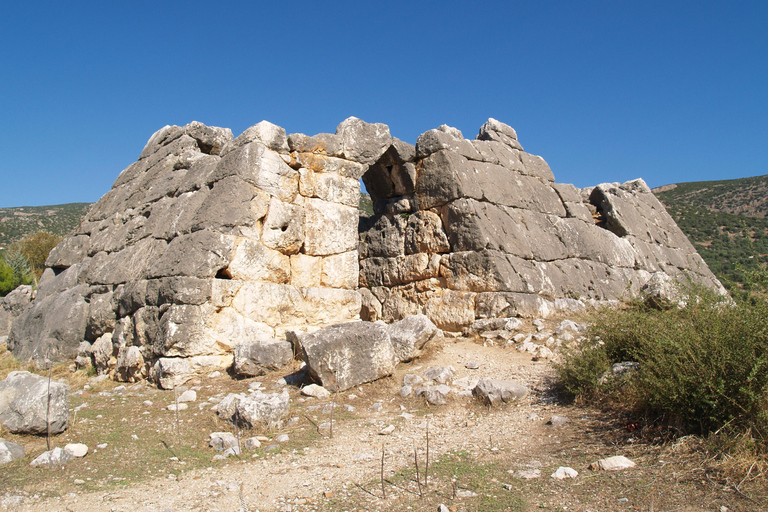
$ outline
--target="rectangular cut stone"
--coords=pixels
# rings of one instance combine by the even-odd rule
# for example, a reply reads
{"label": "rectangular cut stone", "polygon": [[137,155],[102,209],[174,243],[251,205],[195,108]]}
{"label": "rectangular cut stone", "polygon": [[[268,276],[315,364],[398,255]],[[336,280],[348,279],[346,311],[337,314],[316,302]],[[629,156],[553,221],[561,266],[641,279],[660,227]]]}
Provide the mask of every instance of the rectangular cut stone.
{"label": "rectangular cut stone", "polygon": [[354,289],[358,287],[359,275],[358,253],[356,250],[335,255],[327,256],[322,259],[321,281],[323,287]]}
{"label": "rectangular cut stone", "polygon": [[233,256],[228,268],[229,275],[235,280],[249,280],[279,283],[288,283],[291,279],[291,268],[290,257],[278,251],[265,247],[261,242],[244,238],[237,240]]}
{"label": "rectangular cut stone", "polygon": [[312,287],[321,285],[322,265],[323,257],[311,256],[304,254],[295,254],[290,256],[291,274],[291,285],[298,287]]}
{"label": "rectangular cut stone", "polygon": [[359,314],[362,300],[360,294],[354,290],[336,289],[320,287],[302,289],[304,301],[302,314],[305,321],[311,325],[326,325],[337,322],[345,322],[359,319]]}
{"label": "rectangular cut stone", "polygon": [[303,252],[310,255],[325,255],[338,254],[356,250],[358,241],[357,230],[359,219],[357,208],[329,202],[314,198],[305,200],[305,239]]}
{"label": "rectangular cut stone", "polygon": [[351,178],[340,176],[334,173],[319,172],[315,172],[301,167],[299,170],[300,179],[299,184],[301,196],[312,197],[357,208],[359,204],[360,194],[360,188],[359,181]]}
{"label": "rectangular cut stone", "polygon": [[409,255],[386,258],[373,257],[360,261],[360,284],[365,287],[376,286],[392,286],[437,277],[441,260],[439,255],[429,255],[425,253],[418,253]]}

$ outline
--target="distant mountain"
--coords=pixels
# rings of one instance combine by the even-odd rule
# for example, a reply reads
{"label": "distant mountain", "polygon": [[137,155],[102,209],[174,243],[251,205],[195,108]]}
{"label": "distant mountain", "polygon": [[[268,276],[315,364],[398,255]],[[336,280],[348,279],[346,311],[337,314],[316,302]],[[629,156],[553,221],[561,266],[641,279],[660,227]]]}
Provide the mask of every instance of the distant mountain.
{"label": "distant mountain", "polygon": [[0,248],[4,248],[28,234],[43,230],[61,236],[66,235],[80,223],[92,205],[91,203],[70,203],[68,204],[32,207],[22,207],[0,208]]}
{"label": "distant mountain", "polygon": [[678,183],[656,188],[652,190],[662,202],[678,224],[698,250],[711,269],[729,289],[736,290],[744,285],[744,272],[764,268],[768,265],[768,175],[730,180]]}

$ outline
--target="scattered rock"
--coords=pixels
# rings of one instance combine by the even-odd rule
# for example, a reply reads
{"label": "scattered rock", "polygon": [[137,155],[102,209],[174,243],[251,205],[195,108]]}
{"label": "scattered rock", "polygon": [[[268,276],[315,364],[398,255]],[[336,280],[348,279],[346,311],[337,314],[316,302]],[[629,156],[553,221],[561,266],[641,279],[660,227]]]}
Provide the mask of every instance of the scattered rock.
{"label": "scattered rock", "polygon": [[286,434],[279,434],[275,439],[276,442],[281,443],[285,443],[289,441],[289,436]]}
{"label": "scattered rock", "polygon": [[255,437],[253,437],[246,439],[243,443],[243,448],[248,451],[252,451],[261,447],[261,441]]}
{"label": "scattered rock", "polygon": [[425,398],[427,402],[433,405],[442,405],[447,404],[448,398],[452,391],[449,386],[442,384],[441,385],[429,386],[416,390],[416,396]]}
{"label": "scattered rock", "polygon": [[[68,386],[25,371],[13,371],[0,383],[0,424],[11,433],[41,435],[47,433],[50,423],[50,434],[59,434],[67,428],[69,416],[68,393]],[[49,404],[49,386],[50,388],[50,407]]]}
{"label": "scattered rock", "polygon": [[546,424],[551,425],[556,427],[564,425],[569,422],[569,418],[568,418],[564,416],[556,415],[552,415],[550,419]]}
{"label": "scattered rock", "polygon": [[74,456],[67,450],[58,447],[43,453],[32,461],[30,465],[34,467],[58,467],[63,465],[70,461]]}
{"label": "scattered rock", "polygon": [[232,433],[226,432],[214,432],[209,435],[209,445],[219,451],[223,451],[227,449],[240,446],[238,440]]}
{"label": "scattered rock", "polygon": [[430,379],[440,384],[445,384],[453,379],[454,369],[452,366],[436,366],[428,369],[423,372],[423,376],[428,379]]}
{"label": "scattered rock", "polygon": [[174,404],[167,405],[167,409],[170,411],[180,411],[188,409],[188,405],[185,403]]}
{"label": "scattered rock", "polygon": [[399,393],[399,395],[403,398],[407,397],[411,394],[413,390],[412,386],[408,385],[404,385],[400,388]]}
{"label": "scattered rock", "polygon": [[316,384],[310,384],[301,388],[301,394],[303,395],[320,399],[324,399],[330,397],[331,395],[330,391],[329,391],[323,387]]}
{"label": "scattered rock", "polygon": [[529,391],[527,387],[517,382],[494,379],[484,377],[479,380],[473,391],[473,395],[488,405],[495,405],[503,402],[505,403],[521,399],[528,395]]}
{"label": "scattered rock", "polygon": [[6,464],[18,459],[24,457],[25,453],[23,446],[9,441],[0,441],[0,465]]}
{"label": "scattered rock", "polygon": [[465,368],[470,369],[477,369],[479,368],[479,364],[477,361],[471,360],[465,364]]}
{"label": "scattered rock", "polygon": [[333,325],[302,337],[302,346],[309,375],[330,391],[342,391],[366,382],[372,381],[391,374],[397,362],[396,355],[386,326],[369,322],[353,322]]}
{"label": "scattered rock", "polygon": [[389,425],[380,431],[379,430],[379,435],[388,435],[392,434],[395,430],[395,426],[393,425]]}
{"label": "scattered rock", "polygon": [[541,475],[541,469],[525,469],[523,470],[515,470],[511,472],[512,476],[516,478],[527,479],[525,480],[539,478]]}
{"label": "scattered rock", "polygon": [[197,395],[195,390],[185,390],[178,398],[178,402],[181,404],[182,403],[189,402],[193,402],[197,400]]}
{"label": "scattered rock", "polygon": [[276,426],[280,420],[288,414],[289,408],[289,396],[285,389],[282,393],[266,394],[259,391],[255,391],[247,396],[243,394],[229,394],[217,405],[217,415],[221,418],[232,423],[236,423],[242,426],[252,427],[262,424],[270,426]]}
{"label": "scattered rock", "polygon": [[81,458],[86,456],[89,450],[87,445],[80,443],[72,443],[66,445],[64,449],[70,453],[73,457],[77,458]]}
{"label": "scattered rock", "polygon": [[236,375],[247,376],[258,376],[263,375],[268,371],[277,370],[287,365],[293,358],[293,347],[290,342],[282,340],[261,340],[237,343],[234,348],[234,371]]}
{"label": "scattered rock", "polygon": [[601,459],[589,465],[589,469],[595,470],[612,471],[617,471],[631,468],[637,466],[634,462],[623,456],[614,456],[603,459]]}
{"label": "scattered rock", "polygon": [[560,466],[550,477],[554,479],[563,480],[569,478],[575,478],[579,475],[577,471],[569,467],[564,467]]}
{"label": "scattered rock", "polygon": [[429,319],[426,315],[420,314],[407,317],[388,326],[390,338],[397,358],[402,362],[408,362],[419,356],[426,344],[438,336],[440,331]]}

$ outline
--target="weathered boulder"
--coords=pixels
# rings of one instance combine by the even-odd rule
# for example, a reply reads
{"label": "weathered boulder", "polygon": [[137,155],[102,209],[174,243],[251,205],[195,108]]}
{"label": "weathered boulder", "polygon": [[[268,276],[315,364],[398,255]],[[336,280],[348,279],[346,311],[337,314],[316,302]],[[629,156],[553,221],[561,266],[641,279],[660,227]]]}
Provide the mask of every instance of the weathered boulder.
{"label": "weathered boulder", "polygon": [[394,323],[388,326],[389,334],[396,356],[400,362],[406,362],[418,357],[426,344],[440,335],[440,331],[429,319],[426,315],[414,315]]}
{"label": "weathered boulder", "polygon": [[302,348],[310,377],[330,391],[343,391],[357,385],[375,380],[391,374],[397,362],[397,358],[386,326],[368,322],[353,322],[333,325],[302,337]]}
{"label": "weathered boulder", "polygon": [[293,349],[290,342],[281,340],[258,340],[250,342],[240,343],[234,346],[234,371],[236,375],[249,376],[257,376],[262,375],[268,371],[277,370],[287,365],[293,358]]}
{"label": "weathered boulder", "polygon": [[275,393],[269,394],[257,390],[247,396],[242,394],[229,394],[217,406],[217,414],[220,418],[239,426],[251,428],[261,425],[275,427],[281,419],[288,414],[289,406],[289,397],[286,390],[279,394]]}
{"label": "weathered boulder", "polygon": [[24,457],[25,453],[23,446],[9,441],[0,441],[0,465],[4,465],[20,458]]}
{"label": "weathered boulder", "polygon": [[13,371],[0,384],[0,424],[11,433],[43,435],[50,431],[51,434],[58,434],[66,430],[69,417],[68,386],[25,371]]}
{"label": "weathered boulder", "polygon": [[31,285],[21,285],[7,294],[5,297],[0,298],[0,336],[7,336],[10,331],[12,323],[31,302],[33,298],[33,289]]}
{"label": "weathered boulder", "polygon": [[483,377],[478,382],[472,392],[479,400],[489,405],[496,405],[500,403],[505,403],[521,399],[528,395],[529,391],[527,387],[519,383],[512,381],[508,381]]}
{"label": "weathered boulder", "polygon": [[53,468],[63,466],[74,457],[72,453],[59,447],[57,447],[52,450],[44,452],[32,461],[30,465],[34,467],[49,467]]}

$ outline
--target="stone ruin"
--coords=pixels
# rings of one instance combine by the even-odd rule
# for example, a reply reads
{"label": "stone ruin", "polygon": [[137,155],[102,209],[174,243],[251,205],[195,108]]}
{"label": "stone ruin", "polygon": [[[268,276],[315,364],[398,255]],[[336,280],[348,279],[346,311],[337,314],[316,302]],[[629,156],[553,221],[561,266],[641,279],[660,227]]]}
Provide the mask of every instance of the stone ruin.
{"label": "stone ruin", "polygon": [[[286,134],[285,130],[263,120],[234,139],[231,131],[194,122],[183,127],[167,125],[152,136],[136,162],[120,173],[111,190],[93,206],[81,225],[51,252],[33,301],[15,314],[7,345],[17,358],[43,364],[89,354],[98,362],[116,358],[116,379],[127,380],[189,374],[230,367],[235,345],[246,341],[284,339],[296,331],[311,331],[326,325],[363,319],[390,322],[423,313],[442,330],[460,332],[478,319],[516,316],[539,317],[636,296],[650,281],[690,280],[724,292],[720,283],[642,180],[583,189],[558,183],[542,157],[524,152],[512,127],[489,118],[475,140],[466,140],[456,128],[443,126],[420,135],[414,146],[392,137],[386,124],[370,124],[353,117],[342,122],[334,134]],[[372,198],[375,214],[368,218],[358,213],[361,178]]]}

